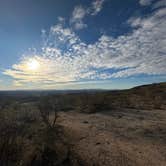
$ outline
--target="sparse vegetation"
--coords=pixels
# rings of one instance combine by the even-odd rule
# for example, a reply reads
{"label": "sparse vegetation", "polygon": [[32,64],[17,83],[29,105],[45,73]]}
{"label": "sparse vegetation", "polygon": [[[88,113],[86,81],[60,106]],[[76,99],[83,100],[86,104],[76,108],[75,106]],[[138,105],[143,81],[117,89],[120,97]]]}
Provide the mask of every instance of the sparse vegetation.
{"label": "sparse vegetation", "polygon": [[[19,95],[6,93],[0,94],[0,166],[56,166],[77,166],[106,165],[111,162],[112,166],[122,166],[133,165],[137,166],[148,165],[154,165],[164,166],[166,160],[162,157],[166,154],[165,148],[166,126],[165,116],[166,104],[165,100],[166,96],[166,84],[162,83],[146,86],[137,87],[129,90],[117,91],[99,91],[95,92],[91,91],[75,93],[51,94],[35,92],[27,94],[19,92]],[[138,141],[138,146],[134,143]],[[156,151],[156,147],[161,149]],[[145,158],[142,157],[144,154]]]}

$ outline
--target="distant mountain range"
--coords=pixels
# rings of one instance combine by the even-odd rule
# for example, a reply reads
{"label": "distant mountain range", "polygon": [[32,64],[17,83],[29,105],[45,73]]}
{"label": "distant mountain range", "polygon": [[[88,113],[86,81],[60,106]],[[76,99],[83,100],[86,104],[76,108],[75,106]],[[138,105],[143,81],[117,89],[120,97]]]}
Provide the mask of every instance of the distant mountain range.
{"label": "distant mountain range", "polygon": [[[6,100],[9,101],[10,99],[13,100],[23,103],[31,102],[35,102],[39,101],[39,99],[43,97],[48,96],[54,99],[58,99],[62,101],[64,106],[73,109],[77,107],[76,104],[77,104],[82,108],[87,105],[89,107],[93,106],[94,110],[96,111],[100,111],[103,109],[108,110],[125,108],[144,109],[165,109],[166,111],[166,82],[162,82],[164,83],[159,83],[147,85],[144,85],[136,87],[130,89],[120,90],[104,90],[98,89],[94,90],[88,89],[90,90],[43,90],[11,91],[0,91],[0,101]],[[88,112],[93,110],[88,108]]]}
{"label": "distant mountain range", "polygon": [[84,89],[76,90],[78,89],[68,90],[53,90],[55,89],[49,90],[4,90],[6,91],[0,90],[0,95],[9,96],[20,96],[24,95],[29,96],[39,96],[46,95],[61,94],[65,94],[82,93],[87,93],[104,92],[117,92],[129,90],[130,91],[140,91],[149,90],[156,91],[160,89],[164,91],[166,88],[166,82],[161,82],[163,83],[156,83],[145,85],[138,86],[130,89],[119,90],[113,89],[114,90],[99,89]]}

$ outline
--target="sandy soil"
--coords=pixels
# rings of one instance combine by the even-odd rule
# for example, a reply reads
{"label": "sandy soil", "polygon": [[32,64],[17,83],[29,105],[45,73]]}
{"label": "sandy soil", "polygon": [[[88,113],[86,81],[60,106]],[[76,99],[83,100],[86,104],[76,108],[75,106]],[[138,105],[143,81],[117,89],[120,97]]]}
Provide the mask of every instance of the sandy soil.
{"label": "sandy soil", "polygon": [[58,123],[64,127],[65,135],[70,146],[71,144],[70,157],[74,166],[80,165],[91,166],[147,166],[166,166],[166,110],[144,110],[124,109],[122,110],[114,110],[107,112],[91,114],[87,114],[72,112],[63,112],[59,114]]}

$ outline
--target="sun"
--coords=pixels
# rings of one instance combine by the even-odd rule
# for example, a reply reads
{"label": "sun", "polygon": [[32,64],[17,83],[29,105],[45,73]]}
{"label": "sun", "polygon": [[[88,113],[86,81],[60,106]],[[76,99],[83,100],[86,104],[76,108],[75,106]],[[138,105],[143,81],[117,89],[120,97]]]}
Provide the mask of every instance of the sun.
{"label": "sun", "polygon": [[35,71],[37,71],[39,69],[40,65],[39,61],[38,61],[35,59],[31,59],[27,62],[27,66],[28,70]]}

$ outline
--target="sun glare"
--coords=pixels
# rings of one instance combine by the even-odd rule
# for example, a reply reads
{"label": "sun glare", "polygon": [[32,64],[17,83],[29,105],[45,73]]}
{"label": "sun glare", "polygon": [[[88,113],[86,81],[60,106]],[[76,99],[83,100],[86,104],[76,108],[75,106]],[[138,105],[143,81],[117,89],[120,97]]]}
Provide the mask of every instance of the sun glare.
{"label": "sun glare", "polygon": [[39,66],[40,68],[40,63],[35,59],[31,59],[27,64],[28,69],[34,71],[38,70]]}

